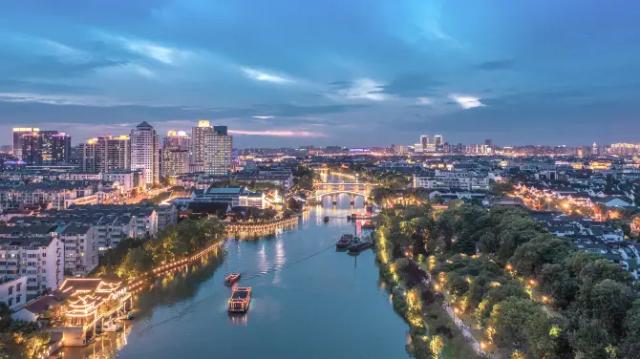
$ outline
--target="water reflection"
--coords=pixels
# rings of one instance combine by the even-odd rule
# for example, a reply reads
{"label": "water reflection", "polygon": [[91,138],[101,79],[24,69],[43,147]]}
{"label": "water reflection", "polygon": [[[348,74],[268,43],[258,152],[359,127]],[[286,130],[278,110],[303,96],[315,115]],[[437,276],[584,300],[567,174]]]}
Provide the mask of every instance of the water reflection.
{"label": "water reflection", "polygon": [[[210,263],[198,268],[191,267],[184,271],[176,272],[172,280],[158,282],[155,289],[139,297],[140,312],[133,322],[133,330],[128,328],[119,342],[104,341],[105,348],[100,357],[139,358],[199,358],[212,357],[242,359],[249,358],[365,358],[370,359],[407,358],[404,348],[407,326],[391,307],[388,294],[379,287],[374,252],[368,251],[355,258],[335,250],[335,242],[341,234],[355,232],[355,224],[346,220],[347,216],[362,208],[358,201],[355,208],[349,207],[349,196],[340,196],[337,208],[313,209],[304,214],[296,230],[284,232],[255,241],[231,239],[225,243],[225,257],[222,263]],[[223,276],[229,272],[242,272],[239,286],[252,286],[252,301],[248,314],[230,316],[227,312],[227,302],[232,290],[223,285]],[[100,351],[101,347],[95,345],[83,353],[92,354]],[[324,223],[323,216],[330,216],[329,223]]]}

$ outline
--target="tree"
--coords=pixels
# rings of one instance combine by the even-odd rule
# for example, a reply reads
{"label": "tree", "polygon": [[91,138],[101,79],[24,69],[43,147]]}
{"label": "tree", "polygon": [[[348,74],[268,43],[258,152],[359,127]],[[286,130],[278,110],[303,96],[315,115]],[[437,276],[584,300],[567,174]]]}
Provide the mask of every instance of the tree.
{"label": "tree", "polygon": [[613,345],[613,339],[604,327],[596,320],[585,320],[581,322],[574,335],[574,346],[577,351],[582,354],[582,358],[599,359],[612,359],[607,352],[606,348]]}
{"label": "tree", "polygon": [[434,359],[436,359],[440,358],[442,351],[444,347],[444,342],[441,336],[437,335],[434,335],[431,339],[429,345],[430,350]]}
{"label": "tree", "polygon": [[632,308],[627,312],[624,324],[625,336],[620,346],[620,352],[624,358],[631,358],[639,353],[640,353],[640,299],[636,299],[633,304]]}

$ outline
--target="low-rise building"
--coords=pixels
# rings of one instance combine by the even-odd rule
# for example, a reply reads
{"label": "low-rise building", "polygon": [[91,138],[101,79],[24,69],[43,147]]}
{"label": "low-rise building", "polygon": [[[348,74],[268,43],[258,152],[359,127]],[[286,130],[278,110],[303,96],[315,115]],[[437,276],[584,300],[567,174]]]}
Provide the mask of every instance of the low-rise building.
{"label": "low-rise building", "polygon": [[36,297],[46,292],[57,289],[64,277],[64,247],[60,240],[54,236],[46,238],[6,238],[0,239],[0,276],[4,276],[11,280],[23,276],[27,278],[27,286],[26,293],[29,299]]}
{"label": "low-rise building", "polygon": [[27,301],[27,294],[26,290],[27,284],[27,277],[21,276],[13,278],[4,275],[0,277],[0,302],[5,303],[11,311],[15,311],[24,306]]}

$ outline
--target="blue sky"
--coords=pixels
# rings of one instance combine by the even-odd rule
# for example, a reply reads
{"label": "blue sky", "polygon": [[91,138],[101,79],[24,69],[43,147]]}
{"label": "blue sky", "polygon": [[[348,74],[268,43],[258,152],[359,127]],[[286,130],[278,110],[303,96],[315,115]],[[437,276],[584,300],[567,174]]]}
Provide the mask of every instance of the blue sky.
{"label": "blue sky", "polygon": [[312,144],[379,145],[416,142],[420,133],[442,133],[449,142],[481,142],[488,137],[500,144],[573,144],[622,141],[640,142],[640,2],[617,0],[514,1],[338,0],[311,1],[277,0],[192,1],[186,0],[124,1],[24,1],[3,3],[0,22],[0,143],[10,143],[9,127],[30,125],[71,132],[75,143],[93,135],[124,133],[144,119],[163,132],[170,128],[187,129],[198,119],[207,118],[234,131],[236,144],[241,147]]}

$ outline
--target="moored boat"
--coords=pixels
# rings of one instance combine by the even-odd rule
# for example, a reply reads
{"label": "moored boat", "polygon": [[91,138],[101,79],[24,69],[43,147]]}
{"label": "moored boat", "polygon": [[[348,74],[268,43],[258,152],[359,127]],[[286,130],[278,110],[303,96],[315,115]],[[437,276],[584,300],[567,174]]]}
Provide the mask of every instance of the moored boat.
{"label": "moored boat", "polygon": [[226,275],[224,279],[226,285],[232,285],[238,281],[240,279],[241,275],[240,273],[231,273],[227,275]]}
{"label": "moored boat", "polygon": [[233,313],[244,313],[248,311],[251,299],[251,295],[252,287],[237,287],[233,289],[231,297],[228,301],[228,312]]}
{"label": "moored boat", "polygon": [[355,243],[349,246],[348,250],[348,254],[352,255],[356,255],[363,251],[372,247],[373,247],[373,243],[370,241],[364,240],[366,241],[357,241],[357,243]]}
{"label": "moored boat", "polygon": [[352,243],[354,239],[354,236],[350,234],[343,234],[340,239],[336,242],[336,249],[339,250],[346,250]]}

